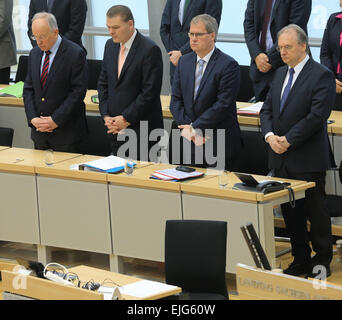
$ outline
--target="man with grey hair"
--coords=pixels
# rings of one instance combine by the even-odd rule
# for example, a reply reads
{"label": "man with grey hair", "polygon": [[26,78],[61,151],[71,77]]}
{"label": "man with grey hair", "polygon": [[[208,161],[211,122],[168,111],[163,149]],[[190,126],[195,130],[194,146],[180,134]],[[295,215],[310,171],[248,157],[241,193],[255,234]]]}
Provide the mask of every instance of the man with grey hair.
{"label": "man with grey hair", "polygon": [[[203,167],[218,166],[205,156],[212,147],[212,154],[218,160],[223,159],[223,163],[227,170],[232,168],[234,157],[241,147],[240,127],[237,120],[236,105],[236,99],[239,88],[240,74],[238,62],[215,47],[215,40],[217,36],[218,25],[215,19],[209,15],[203,14],[193,18],[190,25],[189,35],[192,52],[181,57],[175,71],[170,108],[175,120],[171,128],[181,130],[182,139],[189,143],[189,148],[182,151],[171,149],[172,155],[180,154],[180,163],[189,164],[183,162],[183,155],[188,156],[191,165]],[[202,151],[202,157],[195,158],[197,153]],[[175,163],[171,156],[170,162]],[[219,137],[219,131],[222,136]]]}
{"label": "man with grey hair", "polygon": [[[335,165],[327,133],[327,123],[335,97],[335,80],[332,72],[309,57],[307,37],[304,31],[298,25],[289,25],[278,32],[278,50],[283,61],[286,65],[278,69],[275,73],[271,87],[260,113],[262,133],[270,147],[269,154],[269,167],[273,170],[276,177],[309,181],[315,181],[315,187],[307,190],[305,194],[305,199],[297,200],[293,209],[288,203],[281,206],[283,215],[287,230],[291,239],[292,253],[294,260],[283,273],[297,276],[305,274],[309,277],[317,277],[324,279],[330,275],[330,264],[332,257],[332,239],[330,218],[325,203],[325,181],[326,171]],[[307,219],[311,222],[310,237],[313,251],[317,254],[312,258],[307,229]]]}
{"label": "man with grey hair", "polygon": [[222,11],[222,0],[167,0],[164,9],[161,21],[160,32],[161,39],[170,58],[170,80],[172,86],[173,75],[180,57],[185,54],[191,52],[190,42],[188,36],[189,29],[192,18],[200,14],[208,14],[214,17],[219,25],[220,23]]}
{"label": "man with grey hair", "polygon": [[60,36],[55,17],[49,13],[42,12],[36,14],[32,20],[32,36],[38,45],[32,49],[29,56],[27,76],[25,82],[23,96],[28,125],[32,128],[31,135],[35,149],[43,150],[48,149],[65,152],[77,152],[79,144],[87,132],[84,98],[87,90],[88,75],[85,51],[76,44]]}

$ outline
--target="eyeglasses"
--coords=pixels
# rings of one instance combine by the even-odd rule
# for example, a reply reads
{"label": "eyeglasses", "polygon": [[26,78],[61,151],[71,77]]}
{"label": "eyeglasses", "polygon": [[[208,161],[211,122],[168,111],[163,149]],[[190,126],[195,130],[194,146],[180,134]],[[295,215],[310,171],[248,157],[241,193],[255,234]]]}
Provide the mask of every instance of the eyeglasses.
{"label": "eyeglasses", "polygon": [[293,47],[294,46],[288,45],[284,46],[277,46],[276,49],[279,53],[280,52],[284,50],[287,51],[291,50]]}
{"label": "eyeglasses", "polygon": [[202,33],[193,33],[189,32],[188,34],[189,38],[193,39],[193,38],[197,37],[195,38],[203,38],[206,34],[210,34],[212,32]]}
{"label": "eyeglasses", "polygon": [[37,36],[31,35],[31,39],[34,41],[41,40],[39,41],[44,41],[48,39],[50,34],[45,35]]}

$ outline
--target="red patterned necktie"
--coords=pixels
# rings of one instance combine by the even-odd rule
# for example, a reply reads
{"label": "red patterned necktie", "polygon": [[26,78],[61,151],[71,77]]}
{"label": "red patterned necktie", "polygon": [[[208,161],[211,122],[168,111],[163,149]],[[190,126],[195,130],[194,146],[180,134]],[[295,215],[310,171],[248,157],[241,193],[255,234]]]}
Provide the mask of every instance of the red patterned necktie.
{"label": "red patterned necktie", "polygon": [[43,66],[41,76],[41,84],[43,89],[46,83],[47,78],[49,69],[49,64],[50,60],[49,59],[49,55],[51,54],[51,50],[50,52],[49,50],[45,52],[45,57]]}
{"label": "red patterned necktie", "polygon": [[272,9],[273,0],[266,0],[265,7],[265,9],[263,17],[263,22],[261,32],[261,43],[260,43],[263,50],[266,51],[266,43],[267,31]]}

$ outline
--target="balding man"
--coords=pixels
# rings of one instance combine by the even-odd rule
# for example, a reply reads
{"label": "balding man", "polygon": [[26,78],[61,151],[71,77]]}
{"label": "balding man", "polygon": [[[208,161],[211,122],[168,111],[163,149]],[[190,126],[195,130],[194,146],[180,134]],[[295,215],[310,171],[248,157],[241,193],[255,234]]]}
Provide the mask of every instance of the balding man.
{"label": "balding man", "polygon": [[60,37],[56,19],[52,14],[43,12],[35,15],[32,21],[32,36],[37,42],[37,46],[31,50],[28,63],[28,71],[23,93],[25,108],[28,124],[32,128],[31,135],[35,148],[40,150],[51,149],[64,152],[77,152],[79,144],[87,132],[84,98],[87,90],[88,76],[85,52],[81,47],[66,39]]}

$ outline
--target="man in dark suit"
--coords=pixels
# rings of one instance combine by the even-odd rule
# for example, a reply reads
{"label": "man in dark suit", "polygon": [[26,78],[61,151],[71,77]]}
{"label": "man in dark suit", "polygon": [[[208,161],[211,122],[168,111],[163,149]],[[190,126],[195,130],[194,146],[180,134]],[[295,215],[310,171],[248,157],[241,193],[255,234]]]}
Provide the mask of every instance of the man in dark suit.
{"label": "man in dark suit", "polygon": [[107,13],[107,27],[112,38],[106,42],[101,72],[98,81],[99,105],[100,113],[104,119],[114,155],[124,156],[119,149],[124,144],[121,134],[133,133],[135,137],[131,137],[131,142],[136,138],[136,143],[131,144],[130,157],[142,160],[148,160],[148,152],[153,142],[147,143],[150,132],[155,129],[163,128],[163,123],[160,96],[163,67],[160,48],[150,39],[142,35],[134,26],[134,19],[130,9],[126,6],[118,5],[110,8]]}
{"label": "man in dark suit", "polygon": [[170,57],[170,79],[172,85],[172,81],[175,68],[181,55],[191,52],[188,34],[189,29],[192,18],[200,14],[208,14],[214,17],[219,25],[220,24],[222,9],[222,0],[167,0],[162,17],[160,29],[160,35],[165,48]]}
{"label": "man in dark suit", "polygon": [[85,0],[31,0],[29,8],[28,25],[28,35],[30,39],[31,43],[33,47],[37,45],[35,40],[31,39],[32,33],[32,18],[36,13],[45,11],[53,14],[56,18],[58,24],[59,30],[60,35],[67,39],[76,43],[82,47],[82,41],[81,39],[83,32],[85,24],[87,11],[87,5]]}
{"label": "man in dark suit", "polygon": [[[274,177],[311,181],[315,181],[316,187],[306,190],[305,199],[297,200],[295,208],[291,208],[288,204],[282,205],[282,211],[287,230],[291,239],[292,253],[294,260],[283,273],[294,275],[308,274],[312,278],[318,274],[322,278],[330,275],[330,264],[332,257],[332,239],[330,218],[325,203],[325,182],[326,170],[335,166],[327,133],[327,120],[334,104],[335,94],[335,80],[332,72],[309,57],[307,37],[305,31],[298,26],[293,24],[283,28],[279,33],[278,40],[278,47],[282,59],[286,65],[278,69],[275,73],[271,88],[264,103],[260,114],[262,131],[269,146],[269,167],[274,170]],[[311,222],[310,234],[311,244],[316,254],[311,260],[311,252],[306,224],[307,219]]]}
{"label": "man in dark suit", "polygon": [[253,83],[255,97],[257,101],[264,101],[266,96],[275,71],[279,67],[284,65],[279,54],[276,49],[277,45],[277,32],[288,24],[298,24],[307,34],[307,25],[311,12],[312,0],[249,0],[247,4],[247,8],[245,12],[244,29],[245,40],[251,57],[250,72],[250,77]]}
{"label": "man in dark suit", "polygon": [[32,30],[38,46],[31,50],[28,62],[28,70],[25,82],[23,95],[26,114],[29,125],[32,129],[31,136],[36,149],[52,149],[56,151],[71,152],[77,152],[77,147],[87,131],[84,99],[87,89],[88,76],[86,58],[84,50],[74,43],[59,36],[57,24],[55,17],[49,13],[42,12],[37,14],[33,17]]}
{"label": "man in dark suit", "polygon": [[[190,44],[193,51],[181,57],[175,71],[170,108],[176,123],[181,131],[181,136],[190,143],[190,147],[182,151],[185,157],[191,155],[191,164],[205,167],[214,166],[222,168],[222,163],[228,170],[232,166],[234,156],[241,148],[240,128],[237,120],[236,99],[239,88],[239,65],[233,58],[225,54],[215,47],[215,43],[218,30],[218,25],[215,19],[209,15],[203,14],[193,18],[189,30]],[[201,153],[201,149],[213,149],[202,152],[202,158],[196,157],[196,153]],[[171,151],[173,156],[175,156],[174,144]],[[208,155],[213,152],[213,157],[208,158]],[[214,164],[215,155],[218,161]]]}

